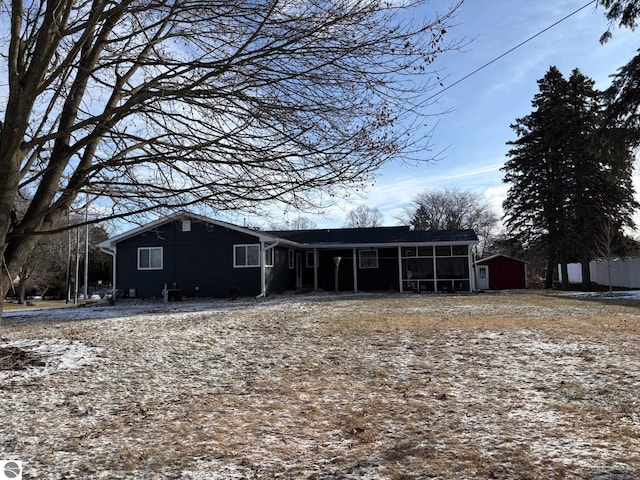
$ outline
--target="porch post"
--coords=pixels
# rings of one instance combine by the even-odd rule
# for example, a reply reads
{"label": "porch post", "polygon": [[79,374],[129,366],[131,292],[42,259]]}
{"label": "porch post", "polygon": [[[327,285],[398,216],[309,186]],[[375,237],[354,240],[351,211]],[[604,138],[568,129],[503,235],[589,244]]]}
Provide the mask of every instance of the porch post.
{"label": "porch post", "polygon": [[261,257],[260,266],[260,271],[261,291],[260,295],[263,297],[266,297],[266,246],[264,241],[261,241],[260,244]]}
{"label": "porch post", "polygon": [[434,292],[437,293],[438,291],[438,280],[437,263],[436,258],[437,260],[435,245],[433,248],[433,255],[434,253],[433,260],[434,281]]}
{"label": "porch post", "polygon": [[398,246],[398,262],[399,288],[399,292],[402,293],[403,291],[403,284],[402,263],[401,246]]}
{"label": "porch post", "polygon": [[473,255],[471,245],[468,245],[467,248],[468,254],[469,276],[469,291],[472,292],[476,291],[476,282],[475,267],[473,259]]}
{"label": "porch post", "polygon": [[353,248],[353,273],[354,289],[354,293],[358,293],[358,289],[357,262],[357,253],[356,248]]}

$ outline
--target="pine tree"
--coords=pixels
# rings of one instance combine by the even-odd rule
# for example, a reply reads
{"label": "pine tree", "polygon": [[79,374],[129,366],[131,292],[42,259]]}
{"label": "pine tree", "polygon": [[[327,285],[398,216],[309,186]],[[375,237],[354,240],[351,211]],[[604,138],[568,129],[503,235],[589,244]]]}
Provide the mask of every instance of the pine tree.
{"label": "pine tree", "polygon": [[543,79],[538,81],[540,92],[534,96],[532,113],[516,121],[512,126],[518,138],[508,144],[513,146],[508,154],[510,158],[502,169],[505,173],[504,182],[511,184],[504,206],[507,228],[520,240],[531,245],[543,245],[547,253],[548,266],[545,287],[552,287],[554,265],[561,263],[563,288],[568,288],[567,262],[579,260],[583,267],[583,289],[590,284],[589,263],[592,257],[598,226],[614,217],[618,226],[632,225],[632,214],[637,205],[633,197],[632,176],[632,159],[628,131],[607,121],[603,94],[594,88],[594,82],[575,69],[567,81],[555,67],[551,67]]}
{"label": "pine tree", "polygon": [[566,234],[568,203],[564,182],[568,175],[562,152],[562,146],[565,141],[561,121],[567,86],[564,78],[557,68],[552,67],[542,79],[538,81],[539,91],[534,97],[532,104],[534,111],[525,117],[517,119],[511,126],[518,138],[514,141],[508,142],[512,147],[508,154],[509,158],[502,170],[506,173],[503,182],[511,184],[503,206],[505,211],[505,223],[509,231],[525,245],[540,245],[547,251],[547,272],[544,287],[551,288],[553,280],[553,267],[558,261],[565,265],[568,261],[568,247],[566,243]]}

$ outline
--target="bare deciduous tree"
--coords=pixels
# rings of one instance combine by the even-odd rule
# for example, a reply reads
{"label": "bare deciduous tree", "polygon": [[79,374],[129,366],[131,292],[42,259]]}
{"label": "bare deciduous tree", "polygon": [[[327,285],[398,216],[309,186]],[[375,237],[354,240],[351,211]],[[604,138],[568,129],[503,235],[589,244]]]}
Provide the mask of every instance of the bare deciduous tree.
{"label": "bare deciduous tree", "polygon": [[280,224],[272,224],[270,227],[271,230],[309,230],[317,228],[317,224],[313,220],[308,217],[302,216],[297,216],[291,220],[287,220]]}
{"label": "bare deciduous tree", "polygon": [[[428,137],[416,135],[419,115],[427,114],[421,94],[438,85],[436,76],[429,73],[429,65],[439,53],[450,47],[443,40],[452,12],[425,20],[426,1],[387,2],[376,0],[332,1],[153,0],[36,1],[26,5],[20,0],[0,3],[0,55],[6,80],[0,81],[4,117],[0,121],[0,235],[7,269],[17,271],[43,234],[49,232],[80,197],[110,210],[100,220],[139,215],[197,204],[216,210],[250,210],[268,200],[296,206],[312,205],[320,194],[336,195],[367,180],[376,168],[390,160],[424,151]],[[19,188],[30,192],[31,202],[22,216],[12,215]],[[2,275],[2,294],[7,290],[7,277]]]}
{"label": "bare deciduous tree", "polygon": [[498,223],[498,217],[489,203],[482,195],[467,190],[451,189],[446,189],[435,191],[431,191],[420,194],[414,199],[412,205],[406,208],[403,220],[418,230],[456,230],[473,229],[481,240],[477,253],[482,256],[484,247],[489,241],[492,234]]}
{"label": "bare deciduous tree", "polygon": [[354,209],[350,210],[345,221],[345,226],[352,228],[369,228],[381,226],[383,216],[377,208],[365,206],[359,206]]}

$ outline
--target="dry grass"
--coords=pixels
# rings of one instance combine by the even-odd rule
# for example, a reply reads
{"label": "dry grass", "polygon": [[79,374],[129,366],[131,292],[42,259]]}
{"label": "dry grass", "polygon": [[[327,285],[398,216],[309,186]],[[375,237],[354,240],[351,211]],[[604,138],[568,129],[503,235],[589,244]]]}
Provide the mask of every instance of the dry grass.
{"label": "dry grass", "polygon": [[87,361],[78,369],[59,368],[38,377],[0,376],[0,459],[22,459],[31,478],[100,478],[397,479],[555,479],[616,480],[640,478],[640,304],[587,301],[535,293],[449,296],[294,297],[261,303],[233,304],[219,302],[150,307],[126,318],[97,319],[93,310],[74,314],[94,319],[56,322],[53,313],[42,323],[12,321],[0,330],[0,345],[25,339],[87,346]]}

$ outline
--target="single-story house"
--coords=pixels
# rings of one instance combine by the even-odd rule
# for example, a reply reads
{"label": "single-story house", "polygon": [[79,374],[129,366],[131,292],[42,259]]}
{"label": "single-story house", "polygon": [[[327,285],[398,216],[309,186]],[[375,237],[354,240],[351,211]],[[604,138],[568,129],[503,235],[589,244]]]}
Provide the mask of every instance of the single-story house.
{"label": "single-story house", "polygon": [[475,264],[477,289],[481,290],[527,289],[527,264],[528,262],[504,255],[500,254],[496,254],[476,261],[476,266]]}
{"label": "single-story house", "polygon": [[294,290],[385,291],[409,291],[422,292],[475,290],[471,249],[478,239],[473,230],[451,231],[415,231],[406,226],[393,227],[324,229],[292,231],[260,231],[182,211],[109,239],[99,244],[100,249],[113,257],[113,287],[132,297],[156,297],[162,295],[164,289],[179,291],[182,295],[208,297],[255,296]]}

